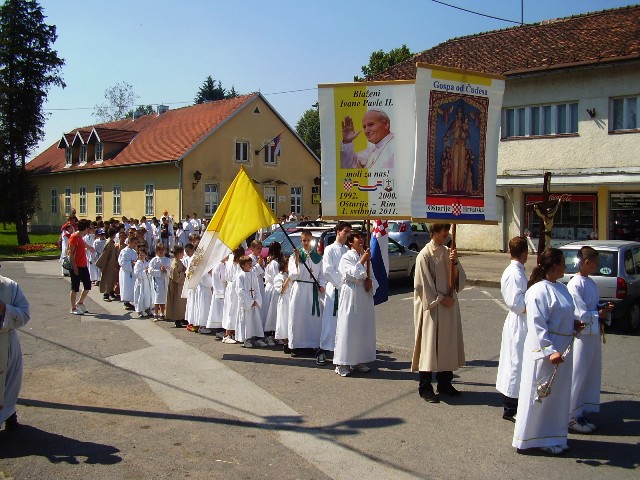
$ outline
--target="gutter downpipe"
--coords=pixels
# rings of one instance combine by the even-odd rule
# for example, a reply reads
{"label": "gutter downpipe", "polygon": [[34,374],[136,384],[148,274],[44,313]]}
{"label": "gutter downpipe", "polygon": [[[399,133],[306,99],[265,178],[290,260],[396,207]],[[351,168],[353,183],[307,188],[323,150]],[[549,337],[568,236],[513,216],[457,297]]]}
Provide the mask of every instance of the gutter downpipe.
{"label": "gutter downpipe", "polygon": [[503,204],[502,213],[502,243],[503,247],[501,251],[504,253],[508,251],[507,246],[507,236],[506,213],[506,198],[501,195],[496,195],[496,197],[501,199]]}
{"label": "gutter downpipe", "polygon": [[180,160],[179,160],[174,163],[174,166],[178,169],[179,173],[178,184],[178,217],[181,222],[182,216],[182,168],[180,165]]}

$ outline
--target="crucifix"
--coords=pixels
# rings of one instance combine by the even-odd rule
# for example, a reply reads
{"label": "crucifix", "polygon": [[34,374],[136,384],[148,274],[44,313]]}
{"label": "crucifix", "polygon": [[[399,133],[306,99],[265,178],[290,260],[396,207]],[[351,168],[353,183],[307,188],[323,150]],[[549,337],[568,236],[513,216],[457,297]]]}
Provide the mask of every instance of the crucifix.
{"label": "crucifix", "polygon": [[540,219],[538,250],[537,260],[539,264],[541,254],[544,249],[551,246],[551,237],[554,220],[554,216],[558,209],[560,204],[560,199],[550,200],[549,186],[550,182],[551,172],[545,172],[543,184],[543,197],[542,201],[533,203],[528,206],[529,209],[533,210]]}
{"label": "crucifix", "polygon": [[255,298],[254,294],[255,292],[255,291],[251,285],[249,292],[250,291],[251,298]]}

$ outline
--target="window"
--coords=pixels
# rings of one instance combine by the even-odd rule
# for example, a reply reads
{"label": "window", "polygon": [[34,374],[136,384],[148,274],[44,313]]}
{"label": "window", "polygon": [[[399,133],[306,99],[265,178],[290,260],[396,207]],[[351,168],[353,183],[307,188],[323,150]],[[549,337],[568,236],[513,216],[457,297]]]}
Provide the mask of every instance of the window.
{"label": "window", "polygon": [[79,214],[82,215],[86,215],[87,213],[87,187],[83,186],[79,188]]}
{"label": "window", "polygon": [[276,187],[274,186],[264,186],[264,197],[267,204],[270,207],[273,212],[276,212]]}
{"label": "window", "polygon": [[120,215],[122,206],[121,205],[121,186],[119,185],[114,185],[113,188],[113,214],[116,215]]}
{"label": "window", "polygon": [[145,216],[154,216],[154,184],[145,184]]}
{"label": "window", "polygon": [[85,145],[81,145],[80,150],[80,158],[79,162],[82,164],[86,163],[87,159],[87,146]]}
{"label": "window", "polygon": [[51,213],[53,214],[57,214],[58,212],[58,192],[56,188],[55,188],[51,190]]}
{"label": "window", "polygon": [[96,185],[95,190],[95,212],[96,216],[98,215],[102,215],[103,213],[103,187],[99,185]]}
{"label": "window", "polygon": [[277,158],[275,155],[275,146],[274,144],[270,144],[265,146],[264,150],[264,163],[267,164],[272,165],[276,165],[277,163]]}
{"label": "window", "polygon": [[72,148],[70,147],[66,147],[65,152],[65,164],[67,165],[71,165],[72,163]]}
{"label": "window", "polygon": [[638,96],[630,97],[612,99],[610,107],[610,119],[609,123],[610,127],[610,131],[624,131],[637,130],[640,128],[637,117],[638,107]]}
{"label": "window", "polygon": [[103,159],[103,143],[101,142],[97,142],[95,146],[95,161],[100,163]]}
{"label": "window", "polygon": [[71,188],[67,187],[65,188],[64,197],[64,203],[65,215],[70,215],[71,211]]}
{"label": "window", "polygon": [[249,162],[249,142],[245,141],[236,141],[235,146],[235,162]]}
{"label": "window", "polygon": [[291,211],[298,215],[302,214],[302,187],[291,187]]}
{"label": "window", "polygon": [[205,198],[204,213],[205,217],[212,217],[217,209],[219,200],[218,193],[218,184],[205,184],[204,191]]}
{"label": "window", "polygon": [[574,134],[578,134],[578,102],[568,103],[511,108],[504,109],[503,114],[502,138],[548,136],[553,135]]}

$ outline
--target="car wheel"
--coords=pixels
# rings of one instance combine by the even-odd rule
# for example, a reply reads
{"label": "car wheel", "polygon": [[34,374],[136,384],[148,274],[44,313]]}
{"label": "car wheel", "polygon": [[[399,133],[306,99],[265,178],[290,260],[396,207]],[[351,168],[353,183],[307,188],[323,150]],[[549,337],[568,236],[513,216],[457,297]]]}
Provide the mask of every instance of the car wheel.
{"label": "car wheel", "polygon": [[630,333],[640,330],[640,302],[635,302],[637,303],[632,304],[627,315],[626,320],[624,326],[625,330]]}
{"label": "car wheel", "polygon": [[408,247],[410,250],[419,251],[418,246],[416,243],[413,243]]}

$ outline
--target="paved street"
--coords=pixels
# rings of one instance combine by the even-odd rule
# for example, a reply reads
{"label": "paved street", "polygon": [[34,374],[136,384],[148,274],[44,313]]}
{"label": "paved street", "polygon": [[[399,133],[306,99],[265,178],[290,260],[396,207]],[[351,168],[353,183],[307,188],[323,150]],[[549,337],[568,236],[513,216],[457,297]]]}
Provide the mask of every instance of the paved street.
{"label": "paved street", "polygon": [[510,445],[514,425],[501,419],[500,396],[494,387],[502,326],[506,313],[495,284],[509,257],[495,255],[489,268],[481,266],[487,257],[461,258],[468,272],[494,269],[461,294],[467,366],[456,373],[463,397],[431,405],[418,398],[416,376],[409,371],[413,333],[412,290],[408,284],[395,284],[390,301],[377,307],[378,358],[370,374],[340,379],[329,367],[317,367],[311,358],[291,358],[271,349],[250,350],[214,341],[212,337],[175,329],[172,324],[131,318],[118,303],[104,303],[96,290],[87,302],[91,314],[79,317],[68,314],[68,279],[61,278],[57,261],[2,262],[0,273],[19,282],[31,304],[31,321],[21,332],[26,374],[17,412],[24,427],[13,436],[0,432],[0,478],[31,479],[241,478],[246,479],[388,479],[417,478],[440,479],[550,478],[613,479],[637,478],[640,461],[640,358],[639,337],[610,333],[604,346],[602,412],[594,417],[600,427],[595,435],[569,435],[570,451],[557,459],[536,454],[518,455]]}

